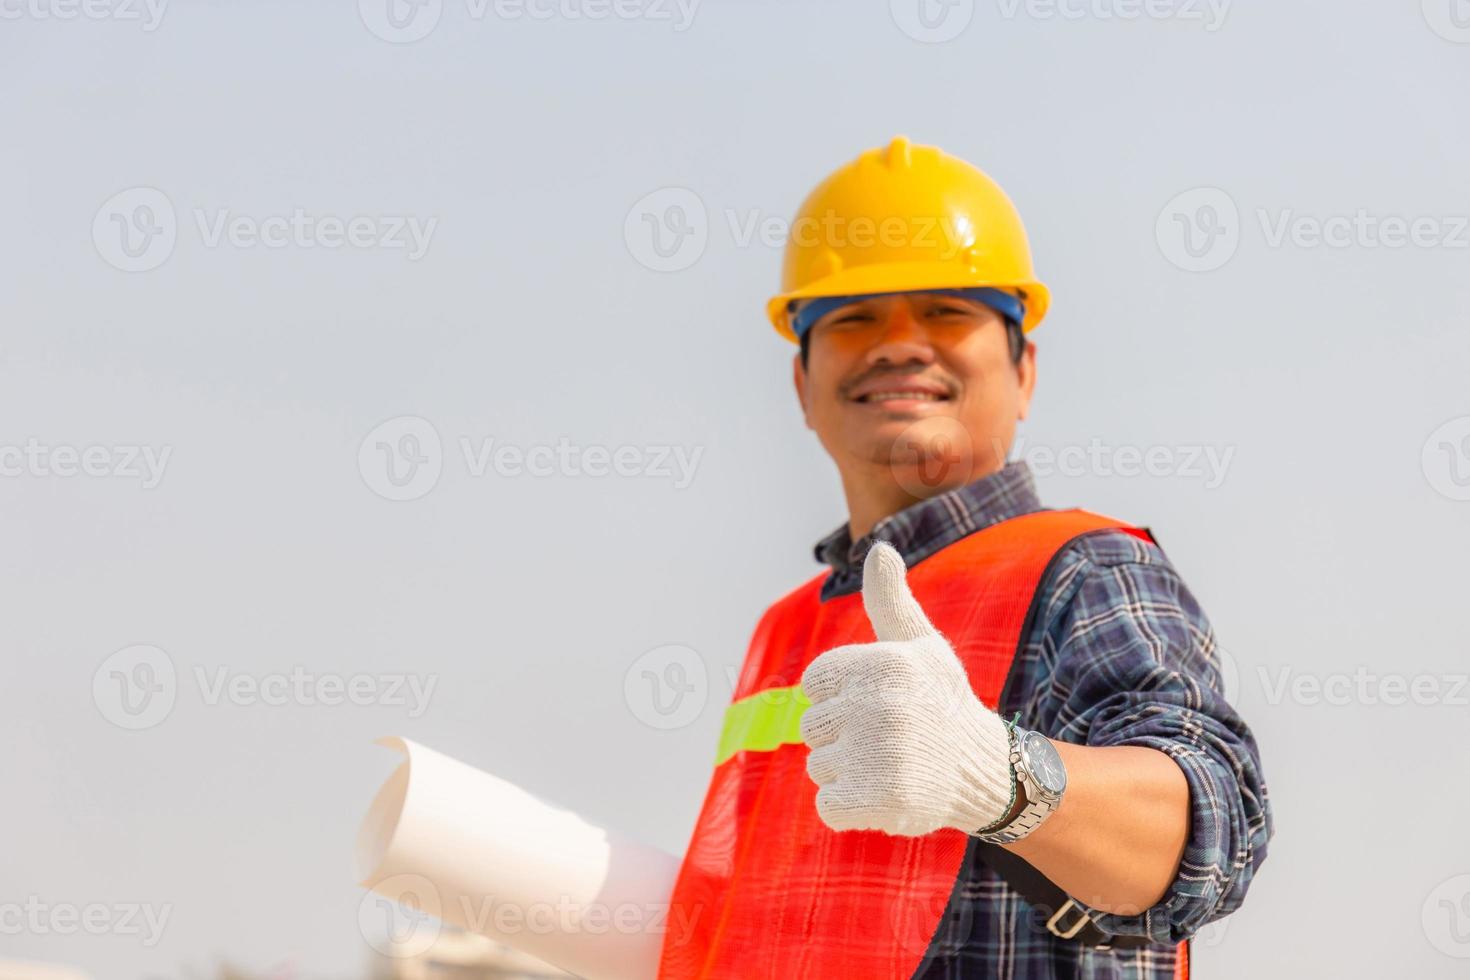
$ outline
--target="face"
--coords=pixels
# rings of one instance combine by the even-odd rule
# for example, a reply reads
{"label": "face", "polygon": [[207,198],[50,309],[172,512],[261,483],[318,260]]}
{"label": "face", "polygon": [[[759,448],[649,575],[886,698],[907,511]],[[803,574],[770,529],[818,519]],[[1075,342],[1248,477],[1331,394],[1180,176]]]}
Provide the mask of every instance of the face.
{"label": "face", "polygon": [[856,300],[823,316],[812,328],[807,368],[796,358],[795,381],[807,423],[840,468],[845,479],[892,479],[909,495],[921,499],[977,479],[1003,467],[1019,420],[1026,415],[1034,382],[1034,346],[1029,344],[1019,365],[1011,358],[1003,319],[990,308],[969,300],[934,293],[908,293]]}

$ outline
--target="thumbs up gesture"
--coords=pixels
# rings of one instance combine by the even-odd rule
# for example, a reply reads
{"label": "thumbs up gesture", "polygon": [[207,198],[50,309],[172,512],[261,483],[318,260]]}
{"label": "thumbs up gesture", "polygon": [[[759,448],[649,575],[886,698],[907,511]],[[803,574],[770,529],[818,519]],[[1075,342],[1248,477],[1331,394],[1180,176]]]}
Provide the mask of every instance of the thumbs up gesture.
{"label": "thumbs up gesture", "polygon": [[869,552],[864,565],[863,603],[878,642],[843,646],[822,653],[805,670],[800,684],[812,703],[800,721],[800,734],[810,749],[806,771],[819,787],[816,803],[821,820],[834,830],[874,829],[897,835],[923,835],[948,826],[970,833],[993,826],[1005,816],[1015,799],[1007,725],[974,695],[964,669],[947,640],[932,625],[907,586],[905,562],[893,547],[880,541]]}

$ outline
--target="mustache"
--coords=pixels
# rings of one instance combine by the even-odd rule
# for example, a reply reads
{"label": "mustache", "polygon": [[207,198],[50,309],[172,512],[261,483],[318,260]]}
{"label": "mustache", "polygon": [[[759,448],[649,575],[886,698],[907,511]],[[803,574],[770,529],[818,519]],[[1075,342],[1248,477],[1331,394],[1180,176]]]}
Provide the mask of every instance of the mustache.
{"label": "mustache", "polygon": [[943,371],[929,371],[917,373],[910,368],[882,365],[869,369],[841,383],[838,388],[839,394],[845,398],[851,398],[853,390],[870,381],[878,380],[891,376],[924,380],[938,384],[944,387],[946,395],[952,398],[957,396],[960,387],[953,378]]}

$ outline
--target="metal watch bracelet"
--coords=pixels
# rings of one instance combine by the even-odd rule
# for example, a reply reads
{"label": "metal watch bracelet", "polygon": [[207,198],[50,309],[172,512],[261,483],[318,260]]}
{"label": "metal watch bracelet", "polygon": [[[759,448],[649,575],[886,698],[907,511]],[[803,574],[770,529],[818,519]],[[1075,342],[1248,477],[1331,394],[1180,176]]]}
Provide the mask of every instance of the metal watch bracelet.
{"label": "metal watch bracelet", "polygon": [[984,832],[976,832],[973,836],[992,844],[1007,844],[1023,839],[1035,830],[1057,808],[1061,796],[1051,796],[1040,790],[1037,781],[1028,769],[1021,748],[1022,741],[1027,733],[1017,728],[1013,722],[1007,727],[1010,744],[1010,763],[1017,787],[1017,792],[1024,795],[1025,804],[1016,816],[1002,827]]}

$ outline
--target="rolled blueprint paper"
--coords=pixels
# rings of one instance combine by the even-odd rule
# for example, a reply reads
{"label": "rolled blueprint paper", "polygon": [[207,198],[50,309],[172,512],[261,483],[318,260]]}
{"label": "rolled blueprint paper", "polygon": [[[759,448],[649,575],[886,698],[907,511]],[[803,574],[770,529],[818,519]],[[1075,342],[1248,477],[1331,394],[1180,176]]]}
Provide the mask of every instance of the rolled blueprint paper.
{"label": "rolled blueprint paper", "polygon": [[90,980],[90,975],[82,970],[62,965],[37,962],[10,960],[0,960],[0,980]]}
{"label": "rolled blueprint paper", "polygon": [[669,905],[680,863],[675,857],[599,828],[569,811],[548,804],[512,784],[405,739],[390,737],[378,741],[407,756],[378,792],[358,833],[357,861],[361,884],[386,898],[499,941],[589,980],[649,980],[656,976]]}

